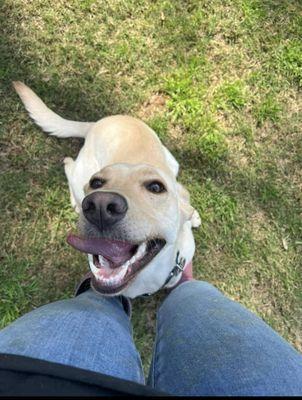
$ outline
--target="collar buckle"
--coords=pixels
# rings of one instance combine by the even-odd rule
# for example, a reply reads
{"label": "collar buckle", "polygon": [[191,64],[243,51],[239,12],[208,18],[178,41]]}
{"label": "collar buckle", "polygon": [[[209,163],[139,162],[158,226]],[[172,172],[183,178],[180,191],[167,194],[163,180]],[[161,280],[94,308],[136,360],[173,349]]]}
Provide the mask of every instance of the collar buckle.
{"label": "collar buckle", "polygon": [[170,273],[163,286],[164,287],[169,283],[172,278],[182,273],[185,267],[185,262],[186,262],[185,258],[181,257],[179,252],[178,250],[176,257],[176,263],[174,267]]}

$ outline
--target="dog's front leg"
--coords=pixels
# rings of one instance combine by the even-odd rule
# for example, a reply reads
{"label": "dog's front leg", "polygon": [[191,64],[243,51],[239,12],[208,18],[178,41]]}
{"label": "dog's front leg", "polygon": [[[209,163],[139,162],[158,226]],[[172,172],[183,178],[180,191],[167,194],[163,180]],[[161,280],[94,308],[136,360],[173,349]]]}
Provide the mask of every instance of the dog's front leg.
{"label": "dog's front leg", "polygon": [[76,202],[74,194],[72,188],[71,180],[73,172],[74,164],[75,163],[73,159],[71,157],[67,157],[63,159],[64,165],[65,174],[67,178],[69,187],[70,194],[70,198],[71,204],[74,210],[78,213],[80,212],[80,210]]}

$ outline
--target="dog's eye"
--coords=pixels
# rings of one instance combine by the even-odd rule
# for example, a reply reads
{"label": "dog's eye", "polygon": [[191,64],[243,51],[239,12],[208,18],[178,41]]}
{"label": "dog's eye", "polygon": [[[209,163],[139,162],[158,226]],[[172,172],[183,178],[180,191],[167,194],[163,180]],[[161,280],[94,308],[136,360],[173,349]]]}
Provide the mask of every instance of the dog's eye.
{"label": "dog's eye", "polygon": [[106,181],[104,179],[98,178],[95,178],[91,179],[89,184],[92,189],[96,189],[100,188],[104,185]]}
{"label": "dog's eye", "polygon": [[151,192],[157,194],[159,194],[166,191],[166,188],[162,182],[158,181],[154,181],[150,182],[147,182],[149,183],[145,184],[146,189]]}

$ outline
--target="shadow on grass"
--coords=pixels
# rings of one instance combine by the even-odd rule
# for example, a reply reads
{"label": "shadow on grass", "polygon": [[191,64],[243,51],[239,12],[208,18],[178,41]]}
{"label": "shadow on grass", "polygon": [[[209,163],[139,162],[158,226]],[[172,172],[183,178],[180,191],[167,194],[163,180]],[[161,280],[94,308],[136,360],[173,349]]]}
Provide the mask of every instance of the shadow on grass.
{"label": "shadow on grass", "polygon": [[[91,71],[84,71],[79,64],[78,70],[71,70],[62,74],[59,69],[48,68],[47,61],[39,59],[39,54],[34,52],[35,44],[30,42],[28,38],[22,36],[22,5],[15,5],[7,1],[2,1],[0,8],[0,23],[2,34],[0,38],[0,50],[1,54],[0,65],[0,76],[2,83],[2,93],[3,103],[1,107],[4,113],[12,111],[11,104],[4,99],[12,98],[18,99],[12,87],[12,80],[20,80],[29,85],[49,107],[66,118],[80,120],[95,121],[107,115],[124,112],[118,94],[115,90],[116,80],[111,76],[103,79],[101,75],[93,76]],[[19,99],[13,103],[20,103]]]}
{"label": "shadow on grass", "polygon": [[[248,207],[253,203],[255,207],[262,210],[269,218],[274,220],[281,226],[290,230],[291,234],[298,238],[301,233],[302,226],[301,217],[301,195],[292,184],[290,175],[281,177],[279,174],[279,169],[278,160],[269,160],[270,168],[263,170],[259,170],[258,173],[251,173],[249,168],[239,168],[231,163],[227,158],[212,164],[205,159],[196,150],[175,148],[170,148],[172,152],[180,162],[182,170],[190,171],[191,176],[193,181],[199,182],[203,182],[210,178],[214,180],[216,185],[220,187],[224,192],[238,201]],[[293,157],[293,164],[302,166],[301,162],[297,162],[295,154],[288,153],[287,156],[289,160]],[[295,143],[291,143],[298,148],[300,140],[298,137]]]}

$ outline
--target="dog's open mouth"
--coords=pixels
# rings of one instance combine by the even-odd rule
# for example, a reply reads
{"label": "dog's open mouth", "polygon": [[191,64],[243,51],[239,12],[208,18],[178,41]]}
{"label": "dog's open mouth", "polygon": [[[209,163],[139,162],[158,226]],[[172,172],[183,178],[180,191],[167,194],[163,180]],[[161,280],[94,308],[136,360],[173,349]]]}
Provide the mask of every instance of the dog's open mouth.
{"label": "dog's open mouth", "polygon": [[104,294],[114,294],[119,292],[128,285],[133,278],[160,252],[165,245],[165,240],[158,238],[151,239],[138,244],[122,241],[104,238],[82,238],[73,234],[69,234],[67,238],[67,242],[76,249],[88,254],[90,267],[94,276],[92,283],[95,289]]}

